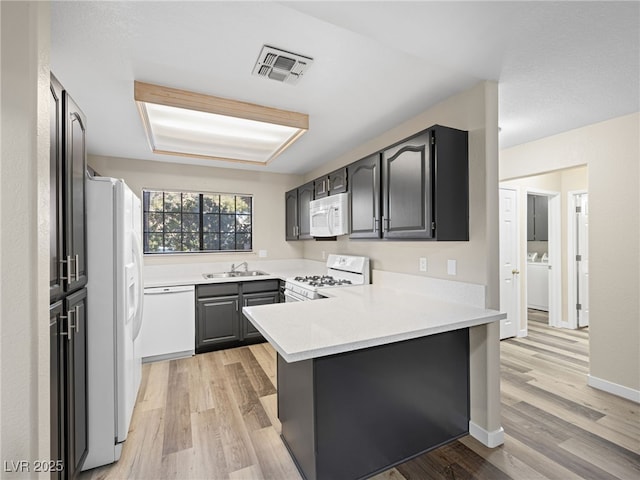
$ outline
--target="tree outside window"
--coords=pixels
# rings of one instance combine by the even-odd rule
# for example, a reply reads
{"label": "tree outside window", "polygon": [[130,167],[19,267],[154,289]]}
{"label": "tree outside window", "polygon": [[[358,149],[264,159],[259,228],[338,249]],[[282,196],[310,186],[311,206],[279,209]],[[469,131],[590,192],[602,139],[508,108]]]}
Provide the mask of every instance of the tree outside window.
{"label": "tree outside window", "polygon": [[143,213],[144,253],[154,254],[161,253],[216,251],[252,251],[252,197],[245,195],[185,192],[156,191],[146,190],[143,193]]}

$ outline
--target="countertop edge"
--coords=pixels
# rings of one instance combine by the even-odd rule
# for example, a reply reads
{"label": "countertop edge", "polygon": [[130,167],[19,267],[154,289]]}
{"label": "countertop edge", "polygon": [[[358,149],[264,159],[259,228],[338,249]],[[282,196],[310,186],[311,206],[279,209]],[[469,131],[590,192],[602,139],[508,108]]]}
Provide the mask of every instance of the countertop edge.
{"label": "countertop edge", "polygon": [[279,343],[274,340],[254,318],[245,306],[242,312],[252,323],[287,363],[302,361],[317,358],[393,343],[437,334],[460,329],[473,327],[491,323],[506,318],[506,313],[496,311],[486,316],[462,320],[444,325],[440,325],[423,329],[419,329],[388,336],[369,339],[299,352],[289,353],[282,348]]}

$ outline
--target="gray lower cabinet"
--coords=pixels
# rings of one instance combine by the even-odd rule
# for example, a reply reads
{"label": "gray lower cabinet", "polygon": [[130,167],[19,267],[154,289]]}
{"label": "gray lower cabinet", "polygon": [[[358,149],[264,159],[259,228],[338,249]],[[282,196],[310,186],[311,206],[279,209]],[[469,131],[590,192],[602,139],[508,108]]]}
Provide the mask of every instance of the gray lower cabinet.
{"label": "gray lower cabinet", "polygon": [[196,316],[196,353],[199,353],[264,341],[262,336],[242,313],[242,307],[278,303],[280,295],[279,289],[280,285],[280,280],[257,280],[244,282],[230,282],[214,284],[198,285],[196,292],[197,297]]}
{"label": "gray lower cabinet", "polygon": [[[243,294],[243,301],[242,305],[250,307],[253,306],[263,305],[279,303],[280,292],[267,292],[263,293]],[[243,338],[262,338],[262,336],[252,323],[242,314],[242,330]]]}
{"label": "gray lower cabinet", "polygon": [[56,463],[52,470],[52,478],[74,478],[79,473],[88,451],[87,408],[86,333],[87,329],[86,314],[86,306],[87,290],[82,289],[57,302],[50,306],[50,344],[51,452],[51,460]]}
{"label": "gray lower cabinet", "polygon": [[239,298],[237,294],[233,296],[219,297],[200,299],[198,301],[197,313],[198,319],[197,330],[197,342],[196,349],[197,351],[213,345],[226,343],[240,340],[240,331],[238,319],[238,306]]}

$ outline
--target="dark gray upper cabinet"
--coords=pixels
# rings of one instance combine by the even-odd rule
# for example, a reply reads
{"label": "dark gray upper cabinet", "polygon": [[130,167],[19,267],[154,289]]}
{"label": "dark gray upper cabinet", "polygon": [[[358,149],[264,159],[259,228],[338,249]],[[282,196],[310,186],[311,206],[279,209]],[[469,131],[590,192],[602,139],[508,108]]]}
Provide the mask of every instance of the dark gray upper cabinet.
{"label": "dark gray upper cabinet", "polygon": [[51,219],[50,240],[50,299],[53,301],[86,285],[87,280],[85,217],[86,139],[86,118],[73,100],[56,79],[52,75],[50,86],[50,210]]}
{"label": "dark gray upper cabinet", "polygon": [[309,204],[314,198],[314,182],[310,182],[285,193],[285,210],[286,220],[285,218],[286,231],[285,240],[303,240],[313,238],[310,233],[310,223]]}
{"label": "dark gray upper cabinet", "polygon": [[347,167],[343,167],[327,175],[314,180],[314,198],[318,199],[330,195],[347,192],[348,188],[347,180],[348,176],[347,171]]}
{"label": "dark gray upper cabinet", "polygon": [[428,131],[417,135],[383,151],[382,155],[383,177],[383,212],[382,221],[383,237],[388,238],[432,238],[431,179],[431,162],[430,136]]}
{"label": "dark gray upper cabinet", "polygon": [[399,239],[469,240],[468,218],[468,137],[467,132],[440,126],[434,126],[382,151],[382,229],[384,238]]}
{"label": "dark gray upper cabinet", "polygon": [[527,197],[527,241],[548,241],[548,197],[541,195],[535,195],[529,194]]}
{"label": "dark gray upper cabinet", "polygon": [[310,182],[298,188],[298,206],[299,218],[298,239],[303,240],[312,238],[310,231],[311,222],[310,217],[310,203],[314,198],[314,191],[313,182]]}
{"label": "dark gray upper cabinet", "polygon": [[53,300],[61,297],[64,290],[63,281],[63,266],[62,262],[64,255],[64,220],[65,216],[63,210],[63,138],[62,134],[63,128],[63,115],[62,100],[63,88],[53,76],[50,85],[50,268],[50,299]]}
{"label": "dark gray upper cabinet", "polygon": [[66,222],[66,260],[68,283],[68,291],[72,291],[86,284],[87,280],[86,258],[85,209],[86,146],[86,120],[84,115],[66,91],[63,94],[63,109],[65,113],[65,147],[64,154],[65,160],[64,189],[66,200],[65,204]]}
{"label": "dark gray upper cabinet", "polygon": [[285,240],[298,240],[298,189],[294,189],[285,193],[285,226],[286,230],[285,235]]}
{"label": "dark gray upper cabinet", "polygon": [[350,238],[380,238],[381,234],[380,221],[380,179],[381,163],[380,154],[376,153],[360,160],[347,167],[350,186]]}

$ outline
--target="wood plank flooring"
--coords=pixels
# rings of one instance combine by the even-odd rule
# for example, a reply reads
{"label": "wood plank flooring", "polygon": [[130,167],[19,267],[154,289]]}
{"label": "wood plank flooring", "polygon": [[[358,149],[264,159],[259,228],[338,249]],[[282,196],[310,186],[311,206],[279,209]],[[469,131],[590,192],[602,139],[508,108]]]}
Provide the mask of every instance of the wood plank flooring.
{"label": "wood plank flooring", "polygon": [[[588,366],[588,329],[564,330],[548,328],[546,312],[529,311],[529,337],[505,340],[501,344],[502,420],[505,431],[505,445],[491,450],[469,436],[411,460],[376,476],[374,480],[473,479],[640,479],[640,418],[637,404],[586,386]],[[277,418],[275,352],[267,343],[199,355],[189,358],[143,365],[143,378],[129,433],[121,458],[117,463],[81,473],[81,480],[117,479],[208,479],[252,480],[256,479],[297,480],[301,478],[279,437],[280,425]]]}

